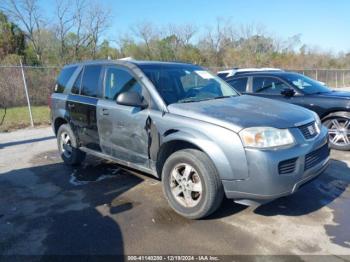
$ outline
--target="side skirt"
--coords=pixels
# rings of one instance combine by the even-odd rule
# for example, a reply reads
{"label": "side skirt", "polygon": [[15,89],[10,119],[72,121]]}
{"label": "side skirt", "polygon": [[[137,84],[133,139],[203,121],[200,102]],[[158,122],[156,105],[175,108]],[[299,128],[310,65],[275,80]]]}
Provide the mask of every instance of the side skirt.
{"label": "side skirt", "polygon": [[158,175],[156,171],[152,170],[136,164],[134,164],[130,162],[118,159],[100,152],[84,147],[80,147],[79,149],[84,152],[95,156],[101,158],[112,161],[122,166],[127,167],[146,173],[154,176],[158,178]]}

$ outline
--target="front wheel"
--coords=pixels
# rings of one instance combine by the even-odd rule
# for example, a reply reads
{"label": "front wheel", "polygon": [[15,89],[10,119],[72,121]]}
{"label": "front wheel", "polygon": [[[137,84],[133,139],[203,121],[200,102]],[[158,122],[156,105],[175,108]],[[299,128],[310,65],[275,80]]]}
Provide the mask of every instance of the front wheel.
{"label": "front wheel", "polygon": [[341,117],[333,117],[329,119],[327,119],[324,123],[324,125],[328,128],[329,138],[331,148],[339,150],[350,150],[350,120],[349,118]]}
{"label": "front wheel", "polygon": [[199,219],[209,215],[215,211],[221,204],[224,194],[222,183],[212,162],[206,154],[198,150],[192,149],[184,149],[176,152],[169,157],[165,163],[162,174],[164,193],[170,205],[176,212],[185,217],[192,219]]}

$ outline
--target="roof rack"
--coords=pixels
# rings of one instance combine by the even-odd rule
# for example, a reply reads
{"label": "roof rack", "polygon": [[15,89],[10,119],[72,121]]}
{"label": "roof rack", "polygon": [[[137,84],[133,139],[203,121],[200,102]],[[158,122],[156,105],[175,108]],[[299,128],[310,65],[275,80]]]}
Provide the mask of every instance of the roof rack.
{"label": "roof rack", "polygon": [[132,57],[125,57],[123,58],[118,59],[116,60],[127,61],[134,61],[136,60]]}
{"label": "roof rack", "polygon": [[220,71],[217,72],[217,74],[221,77],[222,77],[226,78],[231,77],[238,73],[258,72],[271,71],[282,71],[284,70],[277,68],[273,68],[266,67],[262,68],[236,68]]}

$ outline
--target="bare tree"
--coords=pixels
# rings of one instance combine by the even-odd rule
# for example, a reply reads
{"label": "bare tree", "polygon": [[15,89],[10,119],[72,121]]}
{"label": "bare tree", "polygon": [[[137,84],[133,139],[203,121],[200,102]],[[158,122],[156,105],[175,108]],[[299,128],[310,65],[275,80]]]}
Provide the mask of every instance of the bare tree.
{"label": "bare tree", "polygon": [[32,44],[33,48],[38,60],[41,61],[42,59],[43,48],[42,45],[41,33],[43,26],[43,19],[40,12],[38,0],[2,0],[2,4],[0,4],[0,8],[14,21],[21,24],[25,28],[27,38],[29,39]]}
{"label": "bare tree", "polygon": [[68,0],[56,0],[56,14],[57,18],[56,31],[56,36],[58,39],[60,43],[60,48],[59,52],[61,59],[64,63],[65,62],[67,50],[66,49],[66,37],[69,32],[73,27],[74,17],[74,13],[70,10],[72,10],[70,1]]}
{"label": "bare tree", "polygon": [[231,25],[229,20],[225,20],[218,17],[216,23],[214,27],[207,27],[207,32],[204,38],[202,39],[201,44],[204,50],[205,55],[209,61],[213,61],[216,66],[221,66],[223,51],[224,53],[224,49],[228,43],[226,35],[227,28],[230,28]]}
{"label": "bare tree", "polygon": [[144,43],[146,46],[146,55],[148,59],[152,59],[153,55],[153,52],[151,46],[151,41],[154,39],[158,38],[158,33],[154,26],[151,23],[147,22],[137,24],[134,28],[133,26],[132,30],[136,37],[140,38]]}
{"label": "bare tree", "polygon": [[168,27],[169,34],[171,35],[175,35],[181,45],[185,46],[189,44],[191,40],[198,30],[199,29],[195,26],[191,24],[178,25],[170,24]]}
{"label": "bare tree", "polygon": [[85,19],[86,19],[85,15],[87,11],[87,5],[86,0],[75,0],[73,8],[74,8],[73,21],[74,26],[72,30],[75,34],[75,37],[73,45],[73,56],[76,61],[79,58],[81,47],[85,45],[88,40],[89,36],[86,30]]}
{"label": "bare tree", "polygon": [[91,5],[91,7],[89,11],[88,23],[87,24],[88,28],[87,29],[89,36],[89,41],[88,45],[91,46],[91,54],[92,58],[96,58],[97,49],[100,38],[103,32],[107,29],[109,20],[109,12],[107,8],[103,8],[99,5]]}

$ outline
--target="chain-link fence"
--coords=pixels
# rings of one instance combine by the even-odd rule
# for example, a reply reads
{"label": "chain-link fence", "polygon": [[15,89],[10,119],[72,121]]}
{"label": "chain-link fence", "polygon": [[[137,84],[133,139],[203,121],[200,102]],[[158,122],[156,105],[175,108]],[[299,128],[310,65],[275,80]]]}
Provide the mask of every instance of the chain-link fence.
{"label": "chain-link fence", "polygon": [[294,71],[305,75],[324,83],[328,86],[332,87],[333,88],[343,88],[350,87],[350,70],[332,69],[298,69],[296,70],[287,70],[290,71]]}
{"label": "chain-link fence", "polygon": [[[28,100],[31,106],[31,109],[33,124],[38,125],[49,123],[49,116],[48,99],[53,90],[55,81],[60,67],[52,67],[10,66],[0,66],[0,131],[6,131],[31,125],[31,119],[28,104]],[[26,89],[27,87],[28,99],[26,94]]]}
{"label": "chain-link fence", "polygon": [[[25,85],[27,86],[28,96],[32,111],[33,120],[35,125],[46,124],[49,122],[49,116],[48,99],[54,87],[55,81],[60,69],[58,66],[43,67],[25,66],[0,66],[0,132],[17,128],[28,126],[31,124],[28,107],[28,103],[25,90]],[[287,70],[298,72],[320,81],[333,88],[350,87],[350,70],[310,69],[297,69],[293,70]],[[210,67],[212,71],[216,72],[225,68]]]}

